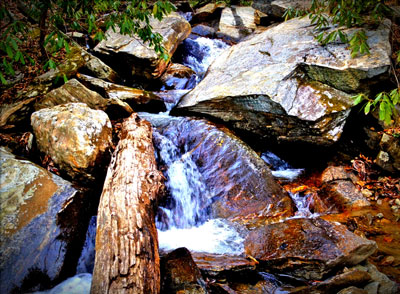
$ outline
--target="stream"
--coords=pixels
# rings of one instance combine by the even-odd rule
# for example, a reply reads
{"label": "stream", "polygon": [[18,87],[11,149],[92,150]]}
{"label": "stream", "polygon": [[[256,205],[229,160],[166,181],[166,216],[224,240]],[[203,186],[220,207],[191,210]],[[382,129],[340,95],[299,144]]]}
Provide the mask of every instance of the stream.
{"label": "stream", "polygon": [[[154,126],[153,139],[156,150],[156,159],[166,179],[167,197],[159,208],[156,220],[158,232],[160,251],[167,252],[180,247],[185,247],[192,252],[199,252],[232,255],[241,255],[244,251],[244,239],[239,229],[232,223],[226,220],[213,217],[209,207],[218,193],[215,189],[210,189],[207,185],[192,152],[187,145],[180,146],[178,141],[177,129],[171,128],[162,132]],[[194,70],[197,75],[189,79],[172,79],[166,83],[172,90],[166,90],[164,86],[157,94],[164,97],[169,97],[167,105],[169,110],[176,105],[180,97],[186,93],[198,83],[205,75],[209,66],[229,45],[217,39],[213,40],[203,37],[192,36],[183,42],[184,54],[180,62]],[[49,291],[35,293],[90,293],[91,273],[93,272],[95,252],[96,219],[94,215],[90,222],[81,256],[76,271],[77,275],[68,279]],[[295,169],[271,152],[267,151],[260,156],[271,169],[273,176],[282,181],[287,182],[292,181],[302,174],[303,169]],[[302,197],[297,194],[290,195],[298,208],[295,217],[312,217],[317,216],[309,211],[306,197]],[[148,120],[154,125],[154,121],[160,121],[172,119],[167,113],[154,114],[142,113],[138,114]],[[185,118],[172,118],[178,123],[184,122]],[[211,158],[216,166],[217,166],[219,158]],[[231,168],[236,169],[236,163]],[[187,130],[189,135],[191,130]]]}

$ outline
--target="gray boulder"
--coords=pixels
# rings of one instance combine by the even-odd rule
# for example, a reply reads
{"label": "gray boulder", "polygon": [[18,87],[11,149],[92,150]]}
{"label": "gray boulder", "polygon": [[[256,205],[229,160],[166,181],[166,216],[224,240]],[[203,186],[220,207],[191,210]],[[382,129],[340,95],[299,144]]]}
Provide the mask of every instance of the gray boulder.
{"label": "gray boulder", "polygon": [[[306,142],[322,145],[330,145],[339,139],[353,103],[350,98],[355,91],[367,86],[369,79],[376,79],[388,71],[390,64],[389,30],[384,24],[374,31],[367,31],[371,54],[352,58],[346,44],[335,43],[322,47],[314,38],[313,27],[307,18],[287,21],[236,45],[227,50],[211,65],[205,78],[190,92],[182,98],[175,113],[210,117],[222,121],[237,130],[250,132],[265,139],[273,138],[283,142]],[[347,32],[353,33],[354,29]]]}
{"label": "gray boulder", "polygon": [[[149,79],[159,78],[165,70],[168,62],[158,56],[154,49],[143,43],[138,37],[134,37],[127,35],[123,35],[110,29],[106,33],[107,39],[102,41],[95,47],[94,51],[109,64],[122,65],[122,67],[116,70],[123,71],[133,76],[143,76]],[[190,34],[191,28],[189,23],[177,13],[171,13],[160,21],[153,18],[150,20],[150,24],[153,28],[153,31],[162,35],[163,39],[163,46],[171,58],[179,44]]]}

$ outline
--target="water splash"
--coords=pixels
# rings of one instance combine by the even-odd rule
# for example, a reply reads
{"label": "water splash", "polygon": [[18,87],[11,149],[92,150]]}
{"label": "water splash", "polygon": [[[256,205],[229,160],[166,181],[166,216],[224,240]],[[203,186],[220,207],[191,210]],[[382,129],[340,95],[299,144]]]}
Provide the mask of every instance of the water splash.
{"label": "water splash", "polygon": [[304,169],[295,169],[290,166],[287,162],[281,159],[276,155],[273,153],[269,151],[262,153],[261,157],[270,167],[272,173],[274,177],[285,180],[292,181],[294,180],[303,173]]}
{"label": "water splash", "polygon": [[91,285],[92,279],[92,275],[88,273],[82,273],[84,274],[79,274],[67,279],[53,288],[47,291],[41,291],[35,292],[32,294],[89,294],[90,292]]}
{"label": "water splash", "polygon": [[310,194],[305,195],[301,195],[301,193],[289,193],[296,206],[297,210],[294,216],[287,219],[302,218],[313,218],[321,216],[319,215],[321,214],[311,212],[310,209],[311,199],[310,199],[312,195]]}
{"label": "water splash", "polygon": [[199,252],[203,252],[219,254],[225,254],[238,255],[244,252],[244,246],[243,244],[244,240],[234,228],[225,221],[218,219],[212,219],[199,226],[183,229],[173,228],[166,231],[159,231],[158,234],[159,237],[160,249],[169,250],[184,246],[185,247],[192,251]]}
{"label": "water splash", "polygon": [[183,64],[189,67],[194,70],[197,74],[197,83],[203,78],[208,68],[211,64],[225,49],[231,47],[219,39],[211,39],[204,37],[199,36],[186,39],[183,43],[185,50],[183,58]]}

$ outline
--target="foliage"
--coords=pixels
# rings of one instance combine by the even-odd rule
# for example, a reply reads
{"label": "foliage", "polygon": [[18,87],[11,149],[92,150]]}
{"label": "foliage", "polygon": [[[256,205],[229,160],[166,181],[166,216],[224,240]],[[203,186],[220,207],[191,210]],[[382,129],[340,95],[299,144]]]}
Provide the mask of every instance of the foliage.
{"label": "foliage", "polygon": [[[302,16],[308,16],[315,28],[317,33],[316,38],[321,45],[338,42],[349,44],[352,58],[370,53],[370,49],[367,36],[363,28],[366,25],[375,26],[380,24],[384,18],[389,15],[391,11],[389,7],[385,5],[383,1],[379,0],[312,0],[311,6],[308,11],[297,10],[292,8],[287,9],[284,15],[285,20],[295,17]],[[376,95],[375,99],[371,99],[362,93],[353,97],[354,101],[354,105],[364,102],[364,111],[366,115],[372,110],[379,106],[379,118],[387,124],[391,124],[392,120],[392,116],[396,110],[395,107],[399,102],[400,86],[396,76],[397,88],[388,93],[382,92]],[[348,35],[343,28],[353,28],[352,35]],[[397,54],[397,64],[400,64],[400,50]],[[393,69],[395,76],[397,72]]]}
{"label": "foliage", "polygon": [[120,33],[125,34],[136,35],[153,47],[162,58],[169,59],[162,44],[162,36],[152,31],[150,23],[150,16],[159,20],[176,8],[167,0],[158,0],[151,6],[145,0],[118,1],[112,0],[74,0],[70,1],[54,0],[30,0],[24,2],[24,18],[16,19],[4,0],[0,5],[0,17],[2,21],[0,45],[0,52],[2,61],[0,65],[0,79],[3,84],[7,82],[5,76],[15,76],[15,67],[24,66],[28,62],[33,63],[34,59],[22,45],[34,32],[33,28],[39,26],[40,33],[38,42],[41,48],[43,62],[45,68],[56,68],[56,63],[53,56],[62,49],[69,51],[69,45],[70,41],[66,33],[73,31],[78,31],[90,35],[96,42],[105,39],[105,31],[111,27],[114,31],[118,28]]}

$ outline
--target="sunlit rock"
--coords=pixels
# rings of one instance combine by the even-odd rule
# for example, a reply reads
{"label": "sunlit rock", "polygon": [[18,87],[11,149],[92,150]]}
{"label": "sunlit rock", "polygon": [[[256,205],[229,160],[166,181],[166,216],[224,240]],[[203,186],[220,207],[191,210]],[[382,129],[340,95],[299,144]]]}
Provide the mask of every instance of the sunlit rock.
{"label": "sunlit rock", "polygon": [[[350,94],[364,87],[368,87],[368,80],[372,79],[377,80],[381,74],[387,73],[390,65],[390,53],[389,30],[385,23],[374,31],[367,31],[371,54],[352,58],[346,44],[338,43],[329,44],[325,47],[319,45],[314,36],[313,28],[307,18],[299,19],[297,18],[283,23],[238,44],[223,52],[217,60],[211,65],[205,78],[190,92],[182,98],[175,113],[210,117],[219,121],[221,120],[236,130],[249,132],[265,140],[273,138],[279,142],[306,142],[318,145],[330,145],[339,139],[353,103]],[[355,33],[353,28],[349,33]]]}
{"label": "sunlit rock", "polygon": [[261,0],[253,0],[252,7],[261,11],[276,18],[282,18],[286,10],[290,8],[296,10],[300,10],[304,11],[308,10],[311,6],[311,0],[267,0],[269,1]]}
{"label": "sunlit rock", "polygon": [[319,280],[326,274],[336,268],[358,264],[374,253],[377,247],[375,242],[360,237],[347,230],[345,226],[334,223],[330,223],[318,218],[313,219],[293,219],[282,222],[269,225],[250,232],[245,242],[245,252],[261,262],[260,266],[264,266],[271,270],[275,270],[284,273],[307,279],[315,279]]}
{"label": "sunlit rock", "polygon": [[223,9],[219,23],[219,29],[217,35],[224,38],[235,41],[239,41],[250,34],[255,31],[256,25],[260,22],[258,15],[255,10],[251,7],[230,6]]}
{"label": "sunlit rock", "polygon": [[39,150],[50,156],[53,161],[59,166],[62,172],[66,172],[71,178],[80,179],[92,180],[101,167],[101,162],[109,156],[108,151],[112,143],[112,136],[111,123],[107,115],[102,110],[94,110],[82,103],[71,103],[42,109],[33,113],[31,119],[31,123]]}
{"label": "sunlit rock", "polygon": [[210,3],[201,7],[196,10],[193,16],[193,22],[197,23],[198,22],[202,22],[217,17],[218,14],[221,13],[222,9],[226,7],[226,3],[222,2],[218,3]]}
{"label": "sunlit rock", "polygon": [[107,111],[111,107],[118,110],[126,115],[128,115],[133,112],[133,111],[129,105],[118,99],[118,97],[112,97],[112,99],[105,99],[98,93],[90,90],[83,85],[76,79],[71,79],[66,83],[62,86],[53,90],[48,93],[40,100],[35,104],[35,109],[38,110],[59,105],[70,103],[84,103],[91,108],[96,109]]}
{"label": "sunlit rock", "polygon": [[86,87],[99,93],[103,96],[111,100],[121,101],[128,104],[133,110],[138,111],[144,111],[154,113],[165,111],[166,107],[161,98],[151,92],[139,89],[129,87],[117,84],[107,82],[101,79],[96,78],[83,74],[79,74],[78,78]]}
{"label": "sunlit rock", "polygon": [[[102,57],[108,63],[116,66],[120,65],[117,71],[124,72],[132,76],[143,76],[149,79],[159,78],[165,70],[168,62],[160,58],[157,54],[154,49],[145,44],[137,37],[132,37],[128,35],[120,35],[117,28],[116,33],[110,28],[106,33],[107,39],[102,41],[95,47],[94,51]],[[190,33],[191,28],[189,23],[177,13],[172,13],[163,18],[161,22],[153,18],[149,20],[154,32],[161,34],[163,38],[162,44],[171,58],[178,46]]]}
{"label": "sunlit rock", "polygon": [[162,257],[160,261],[162,293],[171,293],[194,294],[204,294],[208,293],[205,282],[199,269],[193,259],[190,253],[186,248],[182,247],[177,249]]}
{"label": "sunlit rock", "polygon": [[1,293],[10,293],[14,287],[20,289],[15,293],[25,293],[31,290],[37,290],[41,287],[49,287],[56,278],[64,278],[74,273],[80,249],[83,243],[85,227],[85,217],[82,203],[83,195],[73,187],[70,183],[40,167],[28,161],[19,159],[9,152],[1,147],[0,152],[0,167],[1,171],[0,184],[0,201],[1,205],[0,216],[0,283]]}
{"label": "sunlit rock", "polygon": [[[227,130],[220,129],[213,124],[203,120],[188,119],[186,118],[158,117],[144,115],[145,119],[150,121],[159,133],[177,145],[176,150],[182,152],[180,156],[182,161],[188,156],[194,161],[201,176],[198,180],[202,183],[204,190],[198,191],[185,191],[184,193],[193,193],[193,197],[204,197],[203,202],[198,204],[200,213],[204,213],[207,209],[211,210],[211,216],[225,218],[251,227],[293,215],[294,205],[291,199],[275,181],[266,163],[248,146]],[[156,147],[160,148],[162,137],[155,136]],[[161,164],[163,164],[163,155],[161,154]]]}

